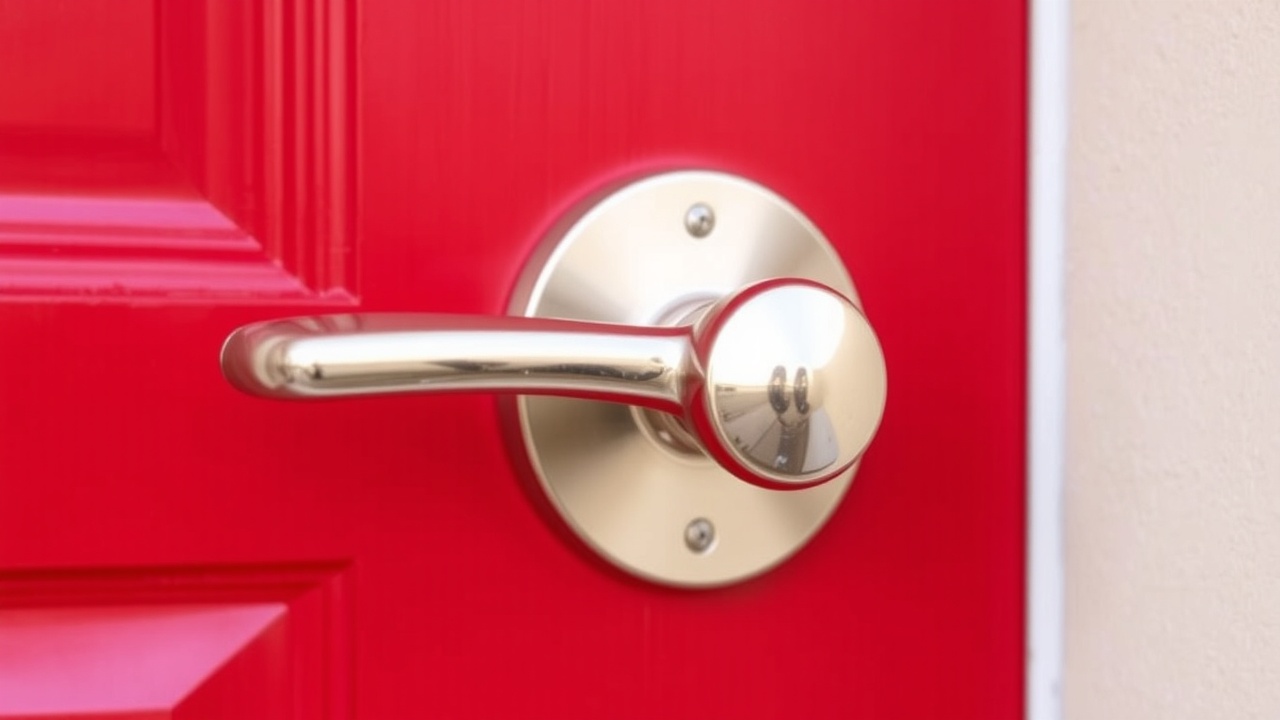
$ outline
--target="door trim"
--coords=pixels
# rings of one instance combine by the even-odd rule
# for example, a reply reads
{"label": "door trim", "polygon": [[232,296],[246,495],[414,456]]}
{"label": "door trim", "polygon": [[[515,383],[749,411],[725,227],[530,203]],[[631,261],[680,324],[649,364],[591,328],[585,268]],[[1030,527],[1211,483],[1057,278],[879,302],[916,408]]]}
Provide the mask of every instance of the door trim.
{"label": "door trim", "polygon": [[1029,18],[1029,80],[1028,225],[1029,248],[1028,289],[1028,441],[1026,673],[1025,716],[1028,720],[1057,720],[1062,717],[1062,679],[1064,648],[1064,488],[1066,385],[1065,305],[1066,182],[1069,105],[1069,0],[1031,0]]}

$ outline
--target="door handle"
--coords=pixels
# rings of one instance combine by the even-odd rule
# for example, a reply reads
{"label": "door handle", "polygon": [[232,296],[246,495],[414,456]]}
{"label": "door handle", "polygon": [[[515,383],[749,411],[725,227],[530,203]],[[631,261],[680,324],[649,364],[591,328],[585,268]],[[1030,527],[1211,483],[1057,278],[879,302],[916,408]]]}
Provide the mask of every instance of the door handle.
{"label": "door handle", "polygon": [[772,488],[805,487],[831,479],[848,469],[867,446],[878,424],[885,401],[886,373],[880,346],[866,318],[851,301],[826,286],[809,281],[781,279],[757,283],[725,297],[689,321],[674,327],[625,326],[551,319],[414,314],[359,314],[296,318],[248,325],[234,332],[223,346],[222,366],[227,379],[243,392],[266,397],[300,399],[412,392],[477,391],[559,395],[634,404],[677,416],[676,432],[682,429],[728,471],[749,482]]}
{"label": "door handle", "polygon": [[515,286],[507,317],[412,314],[346,314],[274,320],[241,327],[226,339],[221,357],[224,374],[234,386],[253,395],[296,400],[412,392],[490,391],[504,395],[509,444],[570,530],[612,564],[648,580],[686,587],[722,586],[766,571],[796,551],[826,522],[849,486],[882,418],[887,385],[884,355],[839,255],[813,223],[785,199],[759,184],[721,172],[685,171],[654,175],[595,194],[550,227]]}

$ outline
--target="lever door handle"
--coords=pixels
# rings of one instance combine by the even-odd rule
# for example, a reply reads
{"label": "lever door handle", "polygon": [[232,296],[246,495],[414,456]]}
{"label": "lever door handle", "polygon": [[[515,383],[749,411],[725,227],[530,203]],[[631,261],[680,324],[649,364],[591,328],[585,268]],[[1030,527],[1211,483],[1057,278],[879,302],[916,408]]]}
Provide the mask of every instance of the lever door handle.
{"label": "lever door handle", "polygon": [[406,314],[357,314],[294,318],[248,325],[232,333],[222,351],[222,369],[230,383],[248,393],[271,398],[301,399],[413,392],[477,391],[568,396],[632,404],[671,414],[708,454],[736,476],[764,487],[795,488],[817,484],[843,473],[857,460],[875,433],[886,399],[886,372],[880,346],[866,318],[851,301],[827,286],[807,280],[775,279],[753,284],[718,301],[687,323],[671,327],[632,326],[539,318]]}
{"label": "lever door handle", "polygon": [[687,587],[709,587],[742,580],[775,566],[802,546],[830,517],[860,468],[862,455],[877,430],[887,400],[885,359],[840,256],[817,227],[792,204],[764,186],[731,174],[693,170],[652,175],[593,193],[551,225],[533,250],[512,290],[508,317],[413,314],[351,314],[292,318],[244,326],[227,338],[220,362],[232,385],[255,396],[302,400],[397,393],[478,391],[506,394],[505,435],[524,477],[534,480],[568,529],[604,558],[640,578]]}

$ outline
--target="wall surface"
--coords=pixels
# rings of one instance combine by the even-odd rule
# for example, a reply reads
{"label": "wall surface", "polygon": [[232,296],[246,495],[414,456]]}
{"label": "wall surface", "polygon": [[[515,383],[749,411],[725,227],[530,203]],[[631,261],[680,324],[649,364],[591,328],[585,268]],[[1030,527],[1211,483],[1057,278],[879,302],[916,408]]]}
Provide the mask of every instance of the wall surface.
{"label": "wall surface", "polygon": [[1069,433],[1066,499],[1067,591],[1066,717],[1072,720],[1280,717],[1280,352],[1280,3],[1273,0],[1075,0],[1073,14],[1068,252]]}

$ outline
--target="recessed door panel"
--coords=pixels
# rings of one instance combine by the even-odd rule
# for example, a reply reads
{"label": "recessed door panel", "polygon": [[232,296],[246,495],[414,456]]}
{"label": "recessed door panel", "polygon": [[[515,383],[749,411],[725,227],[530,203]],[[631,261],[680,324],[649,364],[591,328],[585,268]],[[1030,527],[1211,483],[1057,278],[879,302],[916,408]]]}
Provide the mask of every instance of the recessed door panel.
{"label": "recessed door panel", "polygon": [[[222,653],[228,675],[204,674],[204,712],[236,715],[235,692],[283,717],[1018,717],[1023,706],[1026,7],[1012,0],[946,4],[659,0],[647,2],[186,2],[0,0],[0,26],[46,43],[0,44],[0,64],[25,70],[0,82],[0,658],[8,620],[52,644],[77,617],[96,627],[144,627],[177,617],[156,642],[194,642],[222,612],[246,621],[243,642]],[[219,373],[221,343],[236,326],[288,316],[346,312],[505,313],[524,263],[570,208],[627,180],[684,168],[733,173],[767,186],[802,210],[836,249],[880,338],[890,381],[883,423],[850,488],[823,529],[791,559],[763,576],[719,590],[676,590],[635,579],[597,559],[541,508],[525,463],[504,439],[498,403],[484,395],[382,397],[293,404],[240,395]],[[32,711],[0,692],[0,716]]]}

